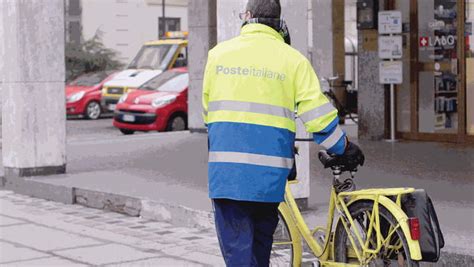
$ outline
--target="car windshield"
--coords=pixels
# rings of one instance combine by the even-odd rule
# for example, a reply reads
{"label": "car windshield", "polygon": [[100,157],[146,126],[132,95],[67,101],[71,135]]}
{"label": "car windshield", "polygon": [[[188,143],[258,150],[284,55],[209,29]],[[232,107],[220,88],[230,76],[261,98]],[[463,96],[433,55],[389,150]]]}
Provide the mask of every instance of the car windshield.
{"label": "car windshield", "polygon": [[70,81],[69,85],[74,86],[93,86],[101,83],[110,73],[104,71],[104,72],[87,73],[80,76],[71,82]]}
{"label": "car windshield", "polygon": [[174,52],[177,48],[177,45],[173,45],[155,45],[143,46],[137,55],[127,68],[132,69],[144,69],[163,70],[167,68],[169,64],[173,57]]}
{"label": "car windshield", "polygon": [[168,92],[180,92],[187,88],[189,84],[189,77],[188,73],[184,73],[172,71],[162,73],[142,86],[140,89],[150,90],[154,90]]}

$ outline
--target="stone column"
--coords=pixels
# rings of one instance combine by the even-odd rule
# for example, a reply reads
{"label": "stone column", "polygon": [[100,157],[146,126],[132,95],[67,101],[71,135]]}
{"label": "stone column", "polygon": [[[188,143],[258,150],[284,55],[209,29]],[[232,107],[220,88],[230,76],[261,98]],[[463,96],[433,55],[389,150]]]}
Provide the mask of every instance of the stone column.
{"label": "stone column", "polygon": [[[378,33],[377,29],[358,30],[358,83],[358,133],[359,139],[368,140],[382,140],[385,136],[386,111],[391,107],[385,103],[386,86],[379,83],[379,64],[380,60],[378,56],[378,44],[377,39]],[[385,5],[383,0],[378,0],[379,10],[382,10]]]}
{"label": "stone column", "polygon": [[3,161],[7,185],[20,177],[64,173],[66,165],[65,94],[64,18],[64,0],[1,0],[0,5],[0,84],[2,91],[2,139]]}
{"label": "stone column", "polygon": [[205,131],[204,123],[202,117],[202,89],[203,75],[207,59],[208,51],[217,44],[216,11],[217,0],[188,0],[189,39],[189,61],[190,87],[188,93],[188,124],[191,131]]}

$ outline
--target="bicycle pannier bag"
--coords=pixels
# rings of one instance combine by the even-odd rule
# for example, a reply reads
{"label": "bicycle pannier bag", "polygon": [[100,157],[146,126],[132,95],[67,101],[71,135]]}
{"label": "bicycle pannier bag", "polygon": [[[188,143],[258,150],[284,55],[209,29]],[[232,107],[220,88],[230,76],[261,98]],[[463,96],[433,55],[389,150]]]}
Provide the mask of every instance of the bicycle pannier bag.
{"label": "bicycle pannier bag", "polygon": [[402,197],[402,208],[409,218],[412,217],[416,217],[419,219],[420,227],[420,237],[419,242],[422,255],[422,261],[429,262],[438,262],[440,254],[440,249],[444,247],[444,237],[443,237],[435,210],[431,200],[424,189],[417,189],[414,193],[407,194]]}

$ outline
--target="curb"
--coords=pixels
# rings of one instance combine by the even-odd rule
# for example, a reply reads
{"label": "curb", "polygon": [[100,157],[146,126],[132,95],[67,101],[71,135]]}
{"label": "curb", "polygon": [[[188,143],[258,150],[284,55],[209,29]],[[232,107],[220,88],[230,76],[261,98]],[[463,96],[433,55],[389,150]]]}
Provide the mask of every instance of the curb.
{"label": "curb", "polygon": [[95,191],[88,189],[49,184],[36,179],[22,178],[15,178],[13,179],[4,179],[4,189],[13,191],[13,192],[43,199],[68,204],[76,204],[91,208],[107,210],[135,217],[139,217],[146,219],[167,222],[177,226],[187,227],[201,229],[208,229],[214,227],[213,218],[213,214],[210,212],[192,209],[178,204],[156,201],[112,193]]}
{"label": "curb", "polygon": [[[128,196],[79,188],[56,185],[51,184],[32,179],[25,178],[7,179],[0,176],[0,188],[13,191],[13,192],[47,200],[68,204],[76,204],[91,208],[107,210],[135,217],[140,217],[144,219],[161,221],[170,223],[177,226],[195,228],[204,230],[214,228],[214,221],[212,212],[192,209],[178,204],[155,201]],[[450,252],[442,251],[438,263],[420,263],[420,267],[474,266],[474,256]],[[2,180],[5,187],[1,187]]]}

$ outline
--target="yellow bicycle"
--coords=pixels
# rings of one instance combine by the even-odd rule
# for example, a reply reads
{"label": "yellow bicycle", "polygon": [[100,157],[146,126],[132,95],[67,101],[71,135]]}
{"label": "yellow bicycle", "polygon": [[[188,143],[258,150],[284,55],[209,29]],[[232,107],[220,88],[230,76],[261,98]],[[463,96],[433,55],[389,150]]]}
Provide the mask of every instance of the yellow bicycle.
{"label": "yellow bicycle", "polygon": [[327,223],[326,227],[317,227],[311,231],[306,223],[291,193],[289,184],[298,183],[298,180],[288,181],[286,186],[285,201],[279,205],[279,223],[275,232],[270,261],[270,266],[301,266],[302,262],[303,247],[302,240],[306,241],[307,248],[318,260],[319,266],[418,266],[422,256],[418,240],[419,230],[419,222],[407,217],[401,206],[402,195],[414,192],[415,188],[396,188],[355,190],[354,177],[354,172],[343,182],[341,177],[342,173],[341,166],[331,165],[332,157],[324,152],[320,152],[319,156],[326,168],[330,167],[333,172],[333,184],[331,190]]}

